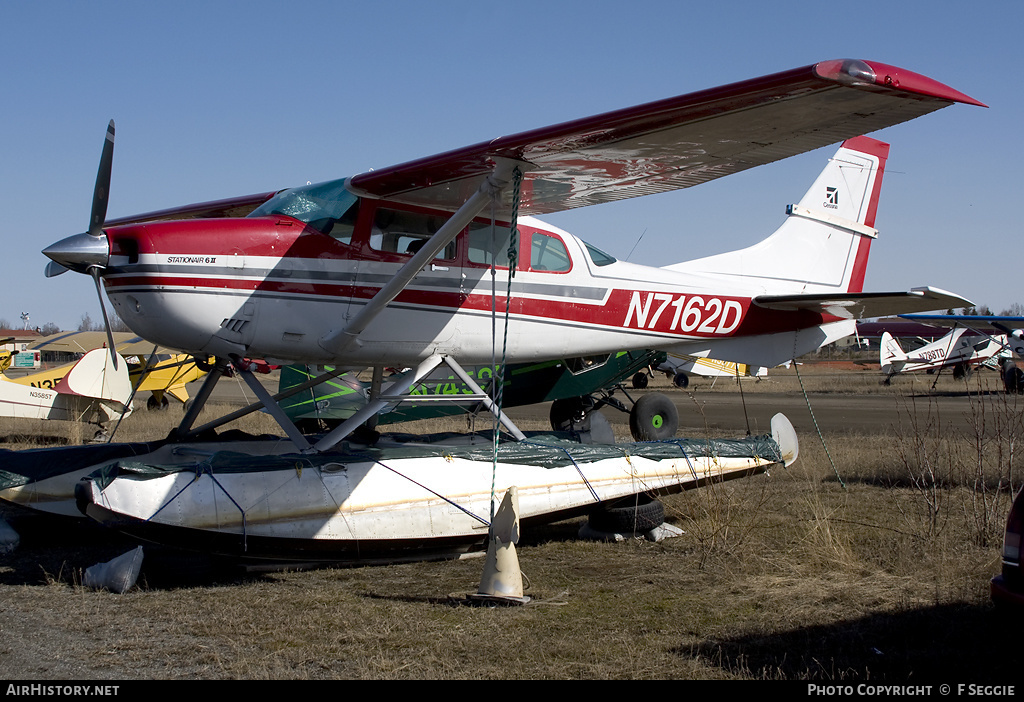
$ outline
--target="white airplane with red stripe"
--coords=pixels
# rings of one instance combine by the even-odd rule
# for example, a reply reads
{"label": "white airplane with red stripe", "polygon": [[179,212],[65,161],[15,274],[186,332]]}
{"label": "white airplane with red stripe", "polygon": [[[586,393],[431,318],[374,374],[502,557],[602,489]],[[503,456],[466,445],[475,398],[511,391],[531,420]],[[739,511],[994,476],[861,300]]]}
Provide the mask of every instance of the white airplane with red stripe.
{"label": "white airplane with red stripe", "polygon": [[[508,304],[508,334],[497,333],[510,361],[520,362],[651,348],[770,367],[852,333],[857,318],[965,306],[964,298],[927,287],[898,292],[864,293],[863,283],[889,145],[860,135],[956,103],[982,104],[920,74],[873,62],[841,59],[527,132],[337,181],[105,221],[113,138],[113,121],[108,130],[89,230],[48,247],[49,276],[70,269],[91,274],[103,286],[120,317],[135,333],[162,346],[223,359],[264,358],[273,363],[329,364],[341,367],[413,366],[444,356],[465,364],[490,363],[495,351],[494,331]],[[750,248],[658,268],[626,263],[539,219],[535,215],[690,186],[839,141],[844,143],[775,233]],[[518,257],[510,283],[507,253],[510,228],[518,229]]]}

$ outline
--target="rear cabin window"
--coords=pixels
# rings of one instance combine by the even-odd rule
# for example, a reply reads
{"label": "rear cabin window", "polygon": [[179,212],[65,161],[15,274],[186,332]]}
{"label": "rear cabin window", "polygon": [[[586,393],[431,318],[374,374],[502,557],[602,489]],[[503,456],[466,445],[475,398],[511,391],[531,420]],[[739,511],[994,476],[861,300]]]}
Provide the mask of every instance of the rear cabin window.
{"label": "rear cabin window", "polygon": [[[520,231],[520,251],[517,266],[521,269],[542,272],[568,272],[571,268],[571,259],[562,241],[555,237],[538,232],[529,233]],[[498,224],[493,229],[489,223],[471,223],[467,237],[469,262],[489,266],[493,260],[497,266],[508,267],[508,250],[510,242],[510,233],[507,224]],[[529,247],[529,258],[525,254],[527,242]]]}
{"label": "rear cabin window", "polygon": [[[375,214],[369,242],[371,248],[378,251],[407,255],[415,254],[445,222],[447,218],[443,216],[396,210],[385,208],[378,208]],[[447,245],[436,258],[448,260],[455,260],[456,245],[454,241]]]}
{"label": "rear cabin window", "polygon": [[605,266],[616,262],[615,258],[598,248],[584,242],[584,244],[592,260],[596,266]]}
{"label": "rear cabin window", "polygon": [[571,260],[565,247],[560,239],[535,231],[532,236],[530,266],[530,270],[535,271],[558,272],[568,272],[571,268]]}

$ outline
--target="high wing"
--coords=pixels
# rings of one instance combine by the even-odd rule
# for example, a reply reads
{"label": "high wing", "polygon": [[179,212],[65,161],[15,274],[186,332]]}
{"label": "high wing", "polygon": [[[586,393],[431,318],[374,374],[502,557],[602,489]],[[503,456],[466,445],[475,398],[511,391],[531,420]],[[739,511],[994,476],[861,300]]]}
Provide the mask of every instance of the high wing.
{"label": "high wing", "polygon": [[988,315],[970,315],[928,314],[899,314],[901,318],[916,320],[937,320],[954,321],[962,323],[972,322],[1003,323],[1011,322],[1016,323],[1024,322],[1024,317],[1016,316]]}
{"label": "high wing", "polygon": [[[958,102],[983,106],[980,102],[925,76],[878,62],[839,59],[529,131],[351,177],[350,186],[357,194],[448,210],[457,210],[479,187],[499,159],[519,162],[525,174],[520,190],[520,213],[536,215],[688,187],[900,123]],[[107,225],[197,217],[244,216],[274,194],[264,193],[109,220]],[[507,188],[495,214],[505,218],[511,214],[512,188]]]}
{"label": "high wing", "polygon": [[987,324],[1005,334],[1010,350],[1019,357],[1024,357],[1024,328],[1010,328],[1009,324],[1019,324],[1024,323],[1024,317],[1016,316],[992,315],[959,315],[917,314],[902,314],[898,316],[909,319],[925,321],[936,320],[951,321],[987,335],[987,333],[977,328],[977,324]]}
{"label": "high wing", "polygon": [[[357,193],[425,206],[454,210],[475,192],[498,158],[524,162],[525,176],[522,185],[520,211],[534,215],[684,188],[896,124],[958,102],[983,104],[927,77],[885,64],[855,60],[835,60],[518,134],[352,177],[350,185]],[[506,191],[500,215],[509,215],[511,194]]]}
{"label": "high wing", "polygon": [[864,319],[902,313],[912,308],[922,311],[962,306],[964,298],[933,287],[922,287],[903,292],[855,293],[838,295],[811,294],[805,295],[762,295],[754,298],[753,303],[763,308],[789,311],[804,310],[845,319]]}

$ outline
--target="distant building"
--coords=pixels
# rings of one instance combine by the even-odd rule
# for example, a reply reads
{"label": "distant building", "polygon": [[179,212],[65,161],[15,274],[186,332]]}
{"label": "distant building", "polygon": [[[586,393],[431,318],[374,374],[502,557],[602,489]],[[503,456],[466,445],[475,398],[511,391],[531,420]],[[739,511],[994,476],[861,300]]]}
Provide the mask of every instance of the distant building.
{"label": "distant building", "polygon": [[0,349],[8,350],[16,353],[26,350],[30,345],[40,341],[43,337],[38,331],[22,329],[0,329]]}

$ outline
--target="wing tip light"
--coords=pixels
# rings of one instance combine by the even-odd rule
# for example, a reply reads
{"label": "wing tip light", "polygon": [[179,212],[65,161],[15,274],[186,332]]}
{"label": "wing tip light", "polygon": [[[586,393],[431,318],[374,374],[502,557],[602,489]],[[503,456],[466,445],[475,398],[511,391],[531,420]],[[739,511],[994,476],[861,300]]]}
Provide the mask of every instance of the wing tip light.
{"label": "wing tip light", "polygon": [[848,85],[859,86],[876,86],[896,89],[930,98],[934,98],[984,107],[987,105],[929,77],[920,74],[883,63],[853,59],[835,59],[814,64],[814,73],[821,78]]}

